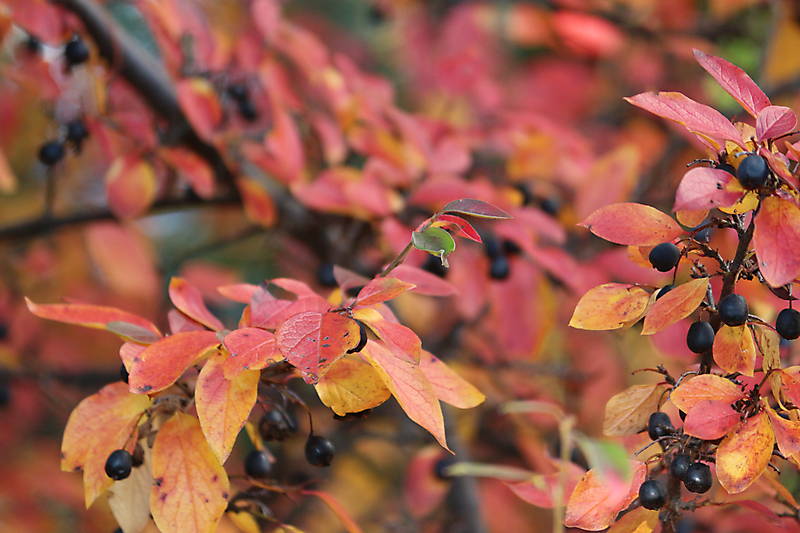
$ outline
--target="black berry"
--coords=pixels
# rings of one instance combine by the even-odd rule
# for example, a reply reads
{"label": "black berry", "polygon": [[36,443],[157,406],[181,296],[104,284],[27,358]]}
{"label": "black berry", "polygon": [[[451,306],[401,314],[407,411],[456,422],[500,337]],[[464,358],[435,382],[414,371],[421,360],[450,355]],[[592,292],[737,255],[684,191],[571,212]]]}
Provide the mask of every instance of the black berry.
{"label": "black berry", "polygon": [[560,202],[557,198],[553,197],[547,197],[541,199],[539,203],[540,209],[546,213],[554,217],[557,216],[560,209]]}
{"label": "black berry", "polygon": [[487,256],[491,259],[501,256],[503,254],[502,249],[502,244],[495,237],[490,235],[491,236],[484,236],[483,238],[484,250]]}
{"label": "black berry", "polygon": [[673,243],[665,242],[654,247],[649,254],[649,260],[652,266],[657,270],[661,272],[666,272],[673,269],[678,263],[681,253],[679,248],[675,245]]}
{"label": "black berry", "polygon": [[236,102],[241,102],[249,98],[249,89],[245,84],[241,83],[237,83],[229,86],[228,89],[228,93]]}
{"label": "black berry", "polygon": [[125,383],[129,383],[129,373],[124,364],[121,364],[119,372],[121,381]]}
{"label": "black berry", "polygon": [[0,409],[5,408],[10,405],[12,398],[11,392],[10,388],[8,384],[0,381]]}
{"label": "black berry", "polygon": [[694,234],[694,239],[699,242],[706,243],[710,242],[712,234],[713,228],[710,226],[708,226]]}
{"label": "black berry", "polygon": [[83,143],[89,136],[89,132],[84,121],[80,119],[75,119],[66,124],[66,139],[73,144],[77,151],[80,151]]}
{"label": "black berry", "polygon": [[328,439],[324,437],[316,435],[310,435],[306,443],[305,450],[305,455],[308,462],[313,466],[324,467],[330,466],[333,460],[335,452],[335,448],[332,442]]}
{"label": "black berry", "polygon": [[76,36],[66,44],[64,51],[64,55],[68,65],[71,67],[84,63],[89,59],[89,49],[85,42],[78,36]]}
{"label": "black berry", "polygon": [[258,450],[253,450],[246,456],[244,464],[245,472],[248,476],[255,478],[264,478],[268,477],[272,469],[272,465],[267,454],[265,452]]}
{"label": "black berry", "polygon": [[42,45],[41,41],[35,36],[30,33],[25,40],[24,45],[27,51],[32,54],[37,54],[41,51]]}
{"label": "black berry", "polygon": [[759,155],[752,154],[745,157],[740,163],[736,173],[737,177],[744,188],[749,189],[757,189],[763,187],[767,180],[769,173],[769,168],[765,159]]}
{"label": "black berry", "polygon": [[786,308],[779,312],[776,321],[776,329],[782,338],[789,340],[797,339],[800,335],[800,312],[794,309]]}
{"label": "black berry", "polygon": [[502,243],[502,247],[503,251],[506,255],[517,255],[523,252],[519,245],[515,242],[506,238]]}
{"label": "black berry", "polygon": [[296,431],[296,423],[291,415],[278,408],[274,408],[263,415],[259,422],[259,431],[262,438],[266,441],[283,441]]}
{"label": "black berry", "polygon": [[249,98],[238,102],[238,110],[239,114],[245,121],[250,122],[254,122],[259,118],[259,114],[258,110]]}
{"label": "black berry", "polygon": [[434,465],[434,475],[439,479],[444,480],[448,480],[451,476],[447,474],[446,470],[449,466],[453,465],[456,461],[453,456],[447,456],[437,461]]}
{"label": "black berry", "polygon": [[656,294],[656,300],[660,299],[663,296],[669,292],[674,288],[674,285],[670,284],[668,284],[661,288],[660,288]]}
{"label": "black berry", "polygon": [[686,489],[695,493],[705,493],[712,487],[712,474],[709,466],[700,462],[694,462],[687,470],[684,479],[683,479]]}
{"label": "black berry", "polygon": [[674,432],[674,428],[668,415],[663,412],[655,412],[650,415],[647,428],[649,437],[653,440],[655,440],[659,438],[670,434]]}
{"label": "black berry", "polygon": [[746,323],[749,311],[747,303],[744,297],[736,294],[729,294],[720,300],[718,307],[720,318],[722,322],[729,326],[739,326]]}
{"label": "black berry", "polygon": [[64,157],[65,153],[64,148],[62,143],[53,140],[45,143],[40,147],[38,155],[40,162],[47,166],[52,166],[56,164]]}
{"label": "black berry", "polygon": [[324,263],[320,264],[317,270],[317,281],[321,286],[330,288],[335,287],[338,285],[337,281],[334,275],[334,265],[331,263]]}
{"label": "black berry", "polygon": [[126,478],[130,475],[133,464],[133,459],[131,454],[127,450],[119,449],[110,454],[105,464],[105,472],[108,477],[115,480],[121,480]]}
{"label": "black berry", "polygon": [[492,279],[499,280],[505,280],[510,274],[510,263],[505,255],[499,255],[491,260],[489,274]]}
{"label": "black berry", "polygon": [[675,477],[681,480],[684,480],[692,461],[688,454],[678,454],[674,456],[670,465],[670,473]]}
{"label": "black berry", "polygon": [[656,480],[647,480],[639,487],[639,499],[641,504],[645,509],[654,510],[660,509],[666,503],[666,490],[660,482]]}
{"label": "black berry", "polygon": [[687,345],[692,352],[700,354],[706,352],[712,348],[715,336],[715,331],[709,322],[703,321],[695,321],[690,327],[687,333]]}
{"label": "black berry", "polygon": [[447,272],[447,268],[442,264],[441,259],[435,256],[429,254],[425,262],[422,266],[423,269],[440,277],[445,277]]}

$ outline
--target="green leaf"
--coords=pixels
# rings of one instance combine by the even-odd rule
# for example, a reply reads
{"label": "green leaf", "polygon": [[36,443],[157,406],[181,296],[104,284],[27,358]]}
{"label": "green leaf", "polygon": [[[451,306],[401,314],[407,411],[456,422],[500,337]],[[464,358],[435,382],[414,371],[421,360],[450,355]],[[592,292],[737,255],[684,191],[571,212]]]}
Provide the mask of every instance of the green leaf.
{"label": "green leaf", "polygon": [[446,231],[437,227],[430,227],[422,231],[416,231],[412,233],[412,240],[414,247],[440,257],[443,265],[447,266],[446,256],[455,250],[456,244],[452,236]]}
{"label": "green leaf", "polygon": [[461,199],[450,202],[441,209],[441,213],[456,213],[480,218],[495,219],[510,219],[512,216],[500,209],[484,201],[473,199]]}

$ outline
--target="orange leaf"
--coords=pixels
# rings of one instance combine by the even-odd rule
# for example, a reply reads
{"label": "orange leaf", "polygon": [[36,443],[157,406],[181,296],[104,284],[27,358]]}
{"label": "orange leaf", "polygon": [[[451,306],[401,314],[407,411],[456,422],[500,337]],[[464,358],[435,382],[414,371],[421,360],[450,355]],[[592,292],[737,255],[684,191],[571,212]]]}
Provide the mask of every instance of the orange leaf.
{"label": "orange leaf", "polygon": [[207,163],[195,153],[183,148],[169,147],[161,147],[158,151],[158,153],[164,161],[178,172],[179,176],[188,182],[193,190],[202,198],[206,199],[211,198],[214,194],[214,189],[215,185],[213,172]]}
{"label": "orange leaf", "polygon": [[700,278],[689,281],[675,288],[656,301],[648,312],[643,324],[642,335],[650,335],[658,332],[693,313],[698,307],[705,297],[709,282],[709,278]]}
{"label": "orange leaf", "polygon": [[420,368],[430,383],[439,400],[458,408],[465,409],[472,408],[484,402],[485,396],[475,387],[460,376],[448,366],[428,351],[422,350],[420,358]]}
{"label": "orange leaf", "polygon": [[398,323],[383,319],[378,313],[374,314],[381,318],[376,319],[371,315],[365,313],[360,317],[357,311],[354,316],[361,319],[366,324],[367,324],[386,346],[394,353],[399,356],[404,357],[414,362],[418,362],[420,358],[421,348],[421,341],[414,331],[409,328]]}
{"label": "orange leaf", "polygon": [[277,209],[272,198],[264,187],[255,180],[247,178],[242,178],[237,181],[237,186],[242,197],[246,216],[253,223],[263,227],[270,227],[274,225],[277,219]]}
{"label": "orange leaf", "polygon": [[314,383],[324,375],[330,365],[359,343],[360,337],[360,327],[355,320],[338,313],[311,311],[292,316],[281,325],[276,334],[277,346],[287,361],[304,372],[306,381]]}
{"label": "orange leaf", "polygon": [[136,154],[128,154],[116,158],[108,169],[106,176],[106,189],[109,205],[113,213],[119,218],[134,218],[145,213],[155,199],[157,182],[155,172],[151,164]]}
{"label": "orange leaf", "polygon": [[665,242],[672,241],[683,233],[681,227],[668,215],[650,206],[636,203],[616,203],[601,208],[595,211],[579,224],[601,238],[617,244],[641,246],[652,246]]}
{"label": "orange leaf", "polygon": [[768,283],[774,287],[788,283],[795,279],[800,272],[800,210],[793,201],[771,196],[764,199],[761,204],[761,209],[756,218],[753,239],[753,245],[755,249],[760,271]]}
{"label": "orange leaf", "polygon": [[761,400],[769,417],[775,436],[778,447],[781,453],[788,458],[800,459],[800,421],[796,421],[788,420],[782,417],[773,409],[769,405],[765,398]]}
{"label": "orange leaf", "polygon": [[457,293],[458,289],[454,285],[434,274],[413,266],[402,264],[397,267],[392,271],[392,275],[401,280],[414,285],[413,291],[418,294],[434,296],[449,296]]}
{"label": "orange leaf", "polygon": [[133,442],[132,436],[142,413],[151,404],[148,396],[131,394],[124,383],[116,382],[106,386],[97,393],[86,398],[77,405],[70,415],[64,433],[61,449],[62,456],[61,469],[65,471],[83,470],[85,502],[87,509],[100,494],[112,484],[112,479],[106,476],[104,469],[105,462],[111,452],[124,447],[130,448]]}
{"label": "orange leaf", "polygon": [[323,404],[329,407],[338,415],[342,416],[348,413],[355,413],[376,407],[386,401],[391,393],[384,383],[381,377],[370,364],[357,355],[349,355],[341,358],[333,364],[315,386],[318,395]]}
{"label": "orange leaf", "polygon": [[204,79],[200,78],[181,79],[177,84],[177,93],[179,102],[190,123],[194,128],[200,137],[207,141],[211,140],[217,127],[222,119],[222,110],[217,96],[212,85]]}
{"label": "orange leaf", "polygon": [[713,345],[713,357],[718,366],[729,373],[739,372],[748,376],[753,376],[756,356],[756,348],[752,333],[747,325],[731,327],[723,324],[716,334]]}
{"label": "orange leaf", "polygon": [[111,221],[94,223],[87,227],[85,232],[87,248],[95,266],[100,272],[105,282],[114,292],[141,300],[150,300],[161,294],[161,282],[155,267],[155,254],[149,239],[132,225],[122,224]]}
{"label": "orange leaf", "polygon": [[430,432],[444,448],[450,450],[447,447],[442,413],[438,398],[433,388],[420,368],[418,363],[405,357],[400,357],[376,341],[369,340],[361,355],[373,366],[409,418]]}
{"label": "orange leaf", "polygon": [[186,331],[163,338],[152,344],[132,359],[129,371],[129,385],[132,392],[142,393],[157,392],[171,386],[183,373],[190,365],[206,352],[220,343],[215,333],[208,331]]}
{"label": "orange leaf", "polygon": [[608,283],[592,288],[582,296],[575,309],[569,324],[573,328],[589,330],[609,330],[618,329],[637,321],[646,311],[650,298],[650,293],[641,288],[631,284]]}
{"label": "orange leaf", "polygon": [[220,462],[224,463],[231,451],[238,435],[249,415],[256,401],[260,372],[256,370],[247,370],[240,372],[230,379],[226,378],[224,371],[224,365],[229,356],[225,351],[219,351],[209,358],[198,376],[195,391],[195,399],[199,421],[208,444]]}
{"label": "orange leaf", "polygon": [[170,280],[169,293],[170,299],[175,307],[187,316],[213,330],[220,330],[224,329],[224,325],[209,311],[205,304],[201,293],[198,289],[182,278],[174,277]]}
{"label": "orange leaf", "polygon": [[684,433],[705,440],[714,440],[723,437],[740,422],[740,414],[732,408],[730,402],[714,400],[704,400],[695,404],[687,413],[684,423]]}
{"label": "orange leaf", "polygon": [[275,335],[265,330],[258,328],[240,328],[226,335],[223,342],[230,355],[224,363],[225,376],[230,379],[243,370],[260,370],[272,363],[282,360],[283,356],[278,349],[276,342]]}
{"label": "orange leaf", "polygon": [[122,337],[140,342],[153,342],[162,336],[159,330],[149,321],[139,316],[116,308],[86,304],[37,304],[26,298],[26,303],[30,312],[41,318],[97,329],[104,329],[121,335]]}
{"label": "orange leaf", "polygon": [[337,516],[348,533],[362,533],[361,529],[349,515],[343,506],[331,495],[325,492],[309,490],[302,490],[301,493],[307,495],[312,495],[321,499]]}
{"label": "orange leaf", "polygon": [[723,488],[730,494],[738,494],[747,489],[760,475],[766,469],[772,455],[775,438],[767,413],[761,412],[747,420],[721,442],[716,452],[716,470],[719,481]]}
{"label": "orange leaf", "polygon": [[651,414],[659,409],[660,403],[665,396],[666,385],[662,384],[654,385],[635,385],[628,388],[624,391],[613,396],[606,405],[603,426],[603,433],[608,436],[623,436],[636,434],[646,428]]}
{"label": "orange leaf", "polygon": [[152,470],[154,482],[150,496],[150,506],[154,521],[162,533],[213,533],[226,507],[229,494],[229,481],[226,473],[207,443],[196,418],[178,411],[174,416],[162,425],[158,432],[152,452]]}
{"label": "orange leaf", "polygon": [[731,404],[742,398],[744,394],[740,386],[725,378],[711,374],[704,374],[685,379],[670,395],[670,401],[680,410],[687,413],[698,403],[706,400],[719,401]]}
{"label": "orange leaf", "polygon": [[630,504],[638,495],[639,486],[644,482],[647,474],[647,468],[644,463],[637,461],[631,461],[632,476],[630,480],[624,481],[611,474],[604,475],[595,469],[590,470],[581,478],[570,497],[565,511],[564,525],[591,531],[600,531],[610,526],[619,512]]}
{"label": "orange leaf", "polygon": [[721,58],[707,54],[694,48],[693,53],[698,62],[718,83],[730,95],[750,114],[755,118],[761,110],[770,105],[770,100],[744,70]]}
{"label": "orange leaf", "polygon": [[365,306],[371,305],[392,299],[407,291],[411,290],[415,287],[413,284],[402,281],[396,278],[391,278],[379,277],[372,280],[358,292],[356,300],[356,305]]}
{"label": "orange leaf", "polygon": [[0,193],[8,194],[13,193],[17,190],[18,181],[16,176],[13,172],[4,152],[0,149]]}

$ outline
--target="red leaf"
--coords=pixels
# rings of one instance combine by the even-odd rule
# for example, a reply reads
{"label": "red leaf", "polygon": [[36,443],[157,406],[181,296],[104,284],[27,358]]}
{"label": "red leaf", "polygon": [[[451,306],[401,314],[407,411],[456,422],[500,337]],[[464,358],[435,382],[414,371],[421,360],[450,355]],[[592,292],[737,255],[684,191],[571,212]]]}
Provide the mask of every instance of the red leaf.
{"label": "red leaf", "polygon": [[251,6],[251,13],[253,22],[261,35],[265,40],[270,41],[274,38],[278,29],[280,21],[280,6],[278,2],[274,0],[255,0]]}
{"label": "red leaf", "polygon": [[[404,357],[415,363],[419,361],[421,352],[421,341],[414,331],[409,328],[398,323],[383,319],[375,320],[371,315],[362,319],[375,333],[385,345],[397,355]],[[354,316],[359,319],[358,311]]]}
{"label": "red leaf", "polygon": [[283,357],[277,347],[275,335],[265,330],[257,328],[242,328],[233,331],[226,336],[223,342],[226,348],[230,352],[230,356],[225,362],[225,376],[231,378],[237,373],[244,370],[255,370],[262,369],[274,362],[281,361]]}
{"label": "red leaf", "polygon": [[217,127],[222,119],[222,110],[217,96],[212,85],[203,78],[187,78],[179,81],[177,85],[177,93],[180,104],[189,121],[200,137],[207,141],[211,140]]}
{"label": "red leaf", "polygon": [[247,178],[237,179],[237,186],[241,194],[244,205],[245,213],[249,220],[254,223],[263,227],[270,227],[275,224],[277,217],[277,209],[272,198],[264,187],[255,180]]}
{"label": "red leaf", "polygon": [[457,294],[458,290],[455,286],[434,274],[413,266],[403,264],[395,268],[391,274],[395,277],[401,280],[414,285],[413,292],[424,295],[435,296],[448,296]]}
{"label": "red leaf", "polygon": [[611,473],[604,475],[595,469],[589,470],[580,480],[570,496],[566,509],[564,525],[568,527],[574,527],[591,531],[600,531],[610,526],[617,514],[631,503],[637,496],[639,488],[646,478],[647,474],[647,466],[639,461],[630,461],[633,474],[630,480],[626,481],[620,479]]}
{"label": "red leaf", "polygon": [[500,209],[486,202],[475,199],[459,199],[448,203],[439,211],[442,213],[454,213],[481,218],[498,219],[510,219],[512,216]]}
{"label": "red leaf", "polygon": [[314,383],[322,376],[330,365],[359,343],[360,337],[360,327],[356,321],[346,316],[336,313],[312,311],[294,315],[282,324],[276,334],[277,346],[288,362],[302,371],[307,382]]}
{"label": "red leaf", "polygon": [[224,329],[224,325],[210,312],[203,301],[202,294],[198,289],[182,278],[177,277],[173,277],[170,282],[169,291],[170,299],[177,309],[194,320],[213,330],[220,330]]}
{"label": "red leaf", "polygon": [[208,164],[201,158],[193,152],[183,148],[163,147],[159,149],[159,154],[164,161],[170,166],[177,170],[180,177],[187,181],[199,197],[206,199],[211,198],[214,194],[214,175]]}
{"label": "red leaf", "polygon": [[756,136],[758,140],[763,140],[775,138],[793,131],[797,125],[797,116],[790,108],[782,106],[768,106],[761,110],[758,115],[756,122]]}
{"label": "red leaf", "polygon": [[138,328],[134,336],[122,335],[138,342],[152,342],[162,336],[159,330],[149,321],[137,315],[112,307],[100,306],[85,304],[37,304],[26,298],[26,303],[30,312],[41,318],[98,329],[103,329],[113,332],[118,333],[128,324]]}
{"label": "red leaf", "polygon": [[643,246],[652,246],[665,242],[672,241],[683,233],[681,227],[668,215],[652,207],[636,203],[618,203],[603,207],[594,212],[579,225],[584,226],[597,236],[614,243],[626,245]]}
{"label": "red leaf", "polygon": [[688,411],[684,424],[684,433],[705,440],[714,440],[723,437],[739,423],[741,415],[731,407],[729,402],[714,400],[704,400],[697,403]]}
{"label": "red leaf", "polygon": [[485,396],[475,387],[460,376],[442,361],[429,352],[423,350],[420,357],[420,368],[430,383],[439,400],[462,409],[472,408],[480,404],[485,400]]}
{"label": "red leaf", "polygon": [[457,216],[446,214],[441,214],[436,217],[436,220],[449,223],[456,226],[467,238],[481,244],[482,240],[478,233],[470,223],[462,218]]}
{"label": "red leaf", "polygon": [[719,401],[731,404],[742,398],[744,394],[739,386],[727,379],[713,374],[704,374],[686,379],[670,394],[670,401],[679,409],[687,413],[702,401]]}
{"label": "red leaf", "polygon": [[131,392],[140,393],[148,393],[157,392],[171,386],[183,373],[186,369],[207,351],[220,344],[215,333],[208,331],[191,331],[178,333],[160,340],[152,344],[132,359],[129,371],[129,384]]}
{"label": "red leaf", "polygon": [[738,67],[721,58],[707,54],[694,48],[694,56],[698,62],[720,85],[728,93],[750,114],[755,118],[765,107],[770,106],[770,100],[751,78],[748,74]]}
{"label": "red leaf", "polygon": [[151,164],[135,154],[128,154],[116,158],[108,170],[106,176],[106,189],[109,205],[114,214],[121,218],[134,218],[145,213],[154,200],[156,193],[156,176]]}
{"label": "red leaf", "polygon": [[413,289],[414,285],[395,278],[378,277],[372,280],[360,290],[356,299],[356,304],[362,306],[367,306],[393,299],[403,293]]}
{"label": "red leaf", "polygon": [[760,271],[766,280],[771,286],[776,287],[793,281],[800,272],[800,210],[794,202],[777,197],[769,196],[762,201],[761,208],[757,216],[753,242],[757,257]]}
{"label": "red leaf", "polygon": [[730,189],[729,185],[738,183],[731,174],[723,170],[704,167],[690,169],[683,177],[676,192],[674,211],[693,210],[706,210],[718,207],[728,207],[736,203],[743,194],[741,190]]}
{"label": "red leaf", "polygon": [[567,471],[564,477],[565,484],[561,485],[562,479],[561,471],[545,475],[537,474],[531,481],[515,482],[505,482],[506,486],[518,497],[529,504],[545,508],[551,508],[555,505],[554,495],[560,486],[563,491],[563,498],[568,497],[574,490],[584,473],[582,468],[572,462],[562,463]]}
{"label": "red leaf", "polygon": [[727,118],[715,109],[692,100],[681,93],[671,92],[661,92],[657,93],[643,93],[624,99],[634,105],[659,116],[679,123],[706,142],[711,141],[715,148],[721,148],[726,140],[741,142],[741,135]]}
{"label": "red leaf", "polygon": [[766,411],[769,416],[773,429],[778,447],[781,452],[785,457],[797,460],[800,453],[800,421],[794,421],[785,419],[779,415],[775,410],[771,408],[766,400],[762,400]]}

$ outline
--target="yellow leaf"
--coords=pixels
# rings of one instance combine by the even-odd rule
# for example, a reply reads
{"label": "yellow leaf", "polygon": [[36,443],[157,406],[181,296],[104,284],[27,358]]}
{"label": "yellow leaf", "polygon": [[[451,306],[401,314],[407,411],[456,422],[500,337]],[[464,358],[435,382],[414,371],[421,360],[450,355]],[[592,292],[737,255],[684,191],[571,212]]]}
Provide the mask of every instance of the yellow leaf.
{"label": "yellow leaf", "polygon": [[484,394],[471,384],[462,378],[446,364],[429,352],[422,350],[420,360],[420,368],[427,378],[439,399],[444,402],[459,408],[466,409],[474,407],[482,403],[485,399]]}
{"label": "yellow leaf", "polygon": [[714,361],[724,370],[731,373],[738,372],[748,376],[753,376],[756,356],[756,349],[752,333],[747,325],[735,326],[722,325],[716,334],[713,345],[713,353]]}
{"label": "yellow leaf", "polygon": [[608,283],[593,288],[583,295],[576,307],[569,324],[573,328],[589,330],[611,330],[620,328],[629,323],[636,321],[645,313],[651,295],[640,287],[630,284]]}
{"label": "yellow leaf", "polygon": [[606,405],[603,427],[603,433],[608,436],[623,436],[636,434],[646,428],[650,414],[657,410],[667,388],[663,383],[659,385],[634,385],[612,397]]}
{"label": "yellow leaf", "polygon": [[350,413],[358,412],[373,408],[385,402],[392,393],[386,386],[380,376],[369,363],[365,362],[360,356],[348,355],[335,362],[324,376],[318,382],[315,387],[322,403],[331,408],[336,414],[341,416]]}
{"label": "yellow leaf", "polygon": [[747,489],[761,474],[767,467],[771,457],[775,440],[773,430],[766,412],[760,412],[740,425],[721,442],[716,454],[716,470],[719,481],[723,488],[730,494],[738,494]]}
{"label": "yellow leaf", "polygon": [[254,516],[246,512],[227,512],[226,516],[236,527],[240,531],[243,533],[260,533],[262,530]]}
{"label": "yellow leaf", "polygon": [[152,454],[152,470],[154,481],[150,496],[150,506],[154,521],[162,533],[213,533],[226,507],[229,494],[229,481],[227,475],[205,439],[197,419],[179,411],[161,427],[157,435]]}

